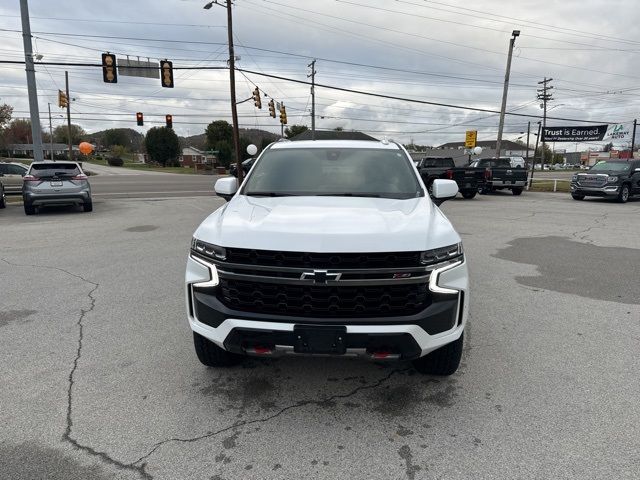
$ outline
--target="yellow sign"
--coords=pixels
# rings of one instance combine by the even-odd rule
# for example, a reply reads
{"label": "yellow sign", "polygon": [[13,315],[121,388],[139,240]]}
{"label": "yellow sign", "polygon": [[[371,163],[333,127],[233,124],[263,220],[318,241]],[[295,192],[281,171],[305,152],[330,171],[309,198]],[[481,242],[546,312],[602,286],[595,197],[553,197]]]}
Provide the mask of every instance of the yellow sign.
{"label": "yellow sign", "polygon": [[469,131],[466,131],[465,144],[465,148],[473,148],[476,146],[477,136],[477,131],[473,130]]}

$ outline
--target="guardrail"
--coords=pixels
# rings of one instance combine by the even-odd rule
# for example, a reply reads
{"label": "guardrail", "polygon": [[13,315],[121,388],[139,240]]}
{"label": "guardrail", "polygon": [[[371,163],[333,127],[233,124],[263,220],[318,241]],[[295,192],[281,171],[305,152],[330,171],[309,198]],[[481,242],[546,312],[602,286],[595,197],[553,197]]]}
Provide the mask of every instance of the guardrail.
{"label": "guardrail", "polygon": [[529,190],[530,186],[538,182],[549,182],[553,181],[553,192],[557,192],[557,183],[560,182],[565,182],[569,183],[572,181],[569,179],[547,178],[535,178],[529,180],[526,189]]}

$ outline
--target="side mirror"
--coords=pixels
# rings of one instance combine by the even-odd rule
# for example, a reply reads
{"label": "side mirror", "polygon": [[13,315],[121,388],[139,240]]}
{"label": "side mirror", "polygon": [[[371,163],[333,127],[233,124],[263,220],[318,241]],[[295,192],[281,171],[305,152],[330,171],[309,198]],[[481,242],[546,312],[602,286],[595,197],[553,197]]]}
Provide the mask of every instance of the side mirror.
{"label": "side mirror", "polygon": [[434,203],[439,206],[445,201],[454,198],[457,194],[459,192],[457,183],[454,180],[436,179],[432,182],[431,193]]}
{"label": "side mirror", "polygon": [[216,194],[221,197],[227,201],[231,200],[238,188],[238,182],[237,178],[233,177],[225,177],[217,180],[214,186],[214,190]]}

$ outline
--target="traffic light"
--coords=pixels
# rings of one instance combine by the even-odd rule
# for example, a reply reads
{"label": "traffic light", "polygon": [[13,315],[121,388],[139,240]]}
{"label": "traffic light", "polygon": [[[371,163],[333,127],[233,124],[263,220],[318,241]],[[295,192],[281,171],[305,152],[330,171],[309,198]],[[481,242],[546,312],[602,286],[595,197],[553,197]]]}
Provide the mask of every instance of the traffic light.
{"label": "traffic light", "polygon": [[268,102],[269,114],[270,116],[274,118],[276,117],[274,100],[272,99]]}
{"label": "traffic light", "polygon": [[280,123],[284,125],[287,124],[287,119],[285,106],[283,104],[280,108]]}
{"label": "traffic light", "polygon": [[260,92],[258,87],[256,87],[253,93],[254,104],[257,108],[261,109],[262,105],[261,103]]}
{"label": "traffic light", "polygon": [[68,105],[68,100],[67,96],[65,92],[59,89],[58,94],[58,106],[61,108],[66,108]]}
{"label": "traffic light", "polygon": [[139,126],[143,126],[144,124],[143,113],[141,112],[137,112],[136,115],[137,125]]}
{"label": "traffic light", "polygon": [[165,116],[166,124],[166,128],[172,129],[172,115],[169,114]]}
{"label": "traffic light", "polygon": [[103,81],[106,83],[117,83],[116,55],[108,53],[102,53],[102,61]]}
{"label": "traffic light", "polygon": [[160,61],[161,81],[161,86],[168,88],[174,88],[173,69],[171,61],[165,60]]}

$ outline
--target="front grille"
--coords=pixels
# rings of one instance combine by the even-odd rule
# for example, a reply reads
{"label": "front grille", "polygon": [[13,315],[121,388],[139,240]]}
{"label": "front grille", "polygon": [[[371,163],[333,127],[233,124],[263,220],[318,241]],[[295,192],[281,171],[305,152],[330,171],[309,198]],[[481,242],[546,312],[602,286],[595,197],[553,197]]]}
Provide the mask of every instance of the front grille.
{"label": "front grille", "polygon": [[323,317],[335,318],[340,317],[370,317],[411,315],[417,313],[427,307],[431,300],[428,288],[426,283],[410,283],[369,286],[331,286],[276,284],[259,282],[234,280],[221,277],[216,297],[227,307],[236,310],[259,313],[278,314],[290,316]]}
{"label": "front grille", "polygon": [[299,267],[320,269],[325,268],[335,269],[346,268],[356,268],[360,269],[375,268],[391,268],[414,267],[420,266],[420,252],[342,253],[315,253],[246,249],[226,248],[226,261],[230,263],[263,266]]}
{"label": "front grille", "polygon": [[578,175],[577,181],[580,186],[587,187],[605,187],[607,180],[607,175],[587,175],[589,176],[582,175]]}

